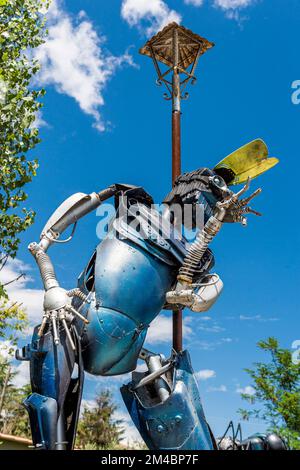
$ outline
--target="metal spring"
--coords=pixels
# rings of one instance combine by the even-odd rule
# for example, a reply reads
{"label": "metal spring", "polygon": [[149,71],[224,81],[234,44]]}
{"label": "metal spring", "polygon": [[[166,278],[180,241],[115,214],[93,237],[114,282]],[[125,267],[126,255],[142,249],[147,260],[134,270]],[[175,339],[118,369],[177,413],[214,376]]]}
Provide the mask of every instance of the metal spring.
{"label": "metal spring", "polygon": [[76,297],[83,301],[83,302],[87,302],[88,298],[79,288],[75,288],[67,292],[67,295],[70,297]]}
{"label": "metal spring", "polygon": [[40,271],[44,286],[46,291],[52,287],[56,287],[59,286],[54,269],[53,265],[48,255],[41,250],[36,253],[36,258]]}
{"label": "metal spring", "polygon": [[192,283],[194,277],[199,271],[199,264],[210,243],[219,231],[223,223],[215,217],[211,216],[202,231],[198,233],[196,240],[194,241],[189,250],[179,271],[178,280],[190,283]]}

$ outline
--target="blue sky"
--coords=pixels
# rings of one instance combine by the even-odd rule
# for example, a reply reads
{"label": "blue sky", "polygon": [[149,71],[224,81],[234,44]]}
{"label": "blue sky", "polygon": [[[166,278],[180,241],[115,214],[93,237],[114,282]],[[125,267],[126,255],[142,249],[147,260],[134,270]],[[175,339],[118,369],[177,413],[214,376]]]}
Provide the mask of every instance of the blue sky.
{"label": "blue sky", "polygon": [[[202,57],[197,68],[198,83],[190,90],[190,98],[182,106],[183,172],[205,166],[210,167],[232,151],[257,137],[263,138],[269,146],[270,155],[280,158],[280,165],[251,184],[254,189],[262,185],[263,193],[255,202],[255,208],[264,214],[264,218],[249,217],[249,226],[245,229],[238,225],[225,225],[213,244],[216,261],[215,269],[224,281],[225,289],[217,304],[203,317],[187,312],[185,345],[190,351],[194,368],[198,374],[201,393],[207,418],[217,436],[224,431],[230,419],[238,420],[236,410],[243,404],[238,392],[251,384],[243,369],[265,357],[257,351],[256,342],[274,334],[286,348],[300,337],[298,288],[299,284],[299,224],[297,216],[300,106],[292,104],[292,82],[300,78],[298,55],[300,8],[298,0],[203,0],[144,0],[67,0],[55,4],[50,17],[50,33],[48,42],[38,54],[43,66],[39,81],[45,85],[47,92],[40,121],[42,142],[33,153],[39,158],[40,166],[37,177],[28,187],[29,198],[26,204],[37,212],[36,222],[23,236],[17,262],[11,264],[6,275],[23,268],[24,264],[31,267],[28,280],[13,288],[11,295],[23,299],[33,320],[38,318],[41,298],[41,285],[37,271],[27,251],[28,242],[38,239],[43,225],[57,205],[72,193],[98,191],[115,182],[124,182],[143,186],[159,203],[170,189],[170,105],[162,99],[162,89],[155,86],[155,73],[150,60],[138,54],[138,49],[156,29],[171,19],[180,19],[185,26],[217,44]],[[68,288],[74,287],[77,277],[97,243],[96,232],[97,216],[92,214],[79,224],[75,238],[69,245],[53,247],[51,252],[61,284]],[[87,378],[84,399],[92,401],[95,389],[110,386],[119,402],[118,386],[122,383],[115,380]],[[152,331],[150,348],[168,355],[171,346],[165,333],[159,336],[157,327]],[[264,429],[260,422],[244,423],[245,434]],[[162,321],[166,332],[171,324],[165,312]]]}

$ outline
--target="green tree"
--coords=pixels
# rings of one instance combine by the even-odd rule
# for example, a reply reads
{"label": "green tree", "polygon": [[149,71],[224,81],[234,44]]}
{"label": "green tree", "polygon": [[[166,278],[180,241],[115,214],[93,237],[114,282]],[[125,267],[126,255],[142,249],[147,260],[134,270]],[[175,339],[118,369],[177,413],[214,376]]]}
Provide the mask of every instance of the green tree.
{"label": "green tree", "polygon": [[[41,89],[37,90],[32,88],[32,82],[40,67],[34,57],[33,51],[44,41],[45,32],[44,18],[42,12],[48,5],[48,0],[0,0],[0,153],[0,264],[4,262],[8,256],[15,257],[19,243],[19,234],[32,224],[34,217],[33,211],[25,209],[24,202],[27,197],[24,187],[35,175],[38,164],[36,159],[30,161],[27,157],[27,153],[34,148],[39,141],[38,130],[34,125],[37,114],[42,105],[39,100],[44,93]],[[2,288],[0,295],[4,293]]]}
{"label": "green tree", "polygon": [[8,299],[0,296],[0,337],[8,341],[12,344],[16,344],[18,336],[21,332],[23,332],[28,325],[27,316],[25,312],[18,304],[14,303],[10,303]]}
{"label": "green tree", "polygon": [[30,438],[30,428],[28,416],[26,409],[22,405],[23,400],[30,394],[30,388],[29,384],[22,387],[16,387],[14,384],[14,379],[17,374],[12,365],[11,360],[3,357],[3,355],[0,355],[0,433],[9,434],[17,436]]}
{"label": "green tree", "polygon": [[103,391],[96,397],[96,403],[94,407],[90,409],[85,407],[82,417],[79,423],[76,443],[76,447],[82,449],[110,449],[118,447],[121,438],[124,431],[122,427],[122,421],[115,419],[113,415],[117,409],[116,405],[113,403],[111,394],[109,390]]}
{"label": "green tree", "polygon": [[281,348],[277,339],[272,337],[258,343],[258,348],[270,354],[270,361],[266,363],[255,363],[255,368],[246,370],[253,382],[254,394],[242,394],[243,399],[256,408],[249,410],[241,409],[239,411],[243,418],[247,420],[252,417],[264,420],[268,426],[268,431],[277,433],[288,440],[291,447],[300,450],[300,364],[293,363],[292,354],[290,350]]}

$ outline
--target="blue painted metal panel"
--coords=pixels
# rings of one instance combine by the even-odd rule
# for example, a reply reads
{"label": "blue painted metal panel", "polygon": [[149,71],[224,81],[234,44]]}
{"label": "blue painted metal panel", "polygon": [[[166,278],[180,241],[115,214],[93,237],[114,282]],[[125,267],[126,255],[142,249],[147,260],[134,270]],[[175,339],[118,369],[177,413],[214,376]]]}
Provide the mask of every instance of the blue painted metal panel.
{"label": "blue painted metal panel", "polygon": [[213,450],[214,446],[209,428],[206,422],[203,410],[197,383],[194,376],[188,352],[185,351],[177,356],[177,363],[174,370],[174,385],[172,394],[165,402],[152,406],[143,402],[137,392],[133,392],[130,384],[121,388],[121,392],[125,403],[133,421],[145,442],[150,449],[171,450]]}
{"label": "blue painted metal panel", "polygon": [[57,436],[57,402],[52,398],[33,393],[23,403],[28,412],[30,420],[33,440],[34,444],[41,448],[54,450]]}
{"label": "blue painted metal panel", "polygon": [[145,240],[141,240],[138,245],[128,238],[119,239],[111,226],[111,231],[98,247],[95,265],[95,297],[91,302],[87,315],[90,322],[85,328],[82,341],[83,347],[83,358],[85,370],[95,375],[113,375],[122,374],[132,370],[136,367],[138,356],[144,342],[148,326],[159,313],[164,306],[166,293],[170,288],[176,277],[176,264],[172,255],[162,251],[160,258]]}

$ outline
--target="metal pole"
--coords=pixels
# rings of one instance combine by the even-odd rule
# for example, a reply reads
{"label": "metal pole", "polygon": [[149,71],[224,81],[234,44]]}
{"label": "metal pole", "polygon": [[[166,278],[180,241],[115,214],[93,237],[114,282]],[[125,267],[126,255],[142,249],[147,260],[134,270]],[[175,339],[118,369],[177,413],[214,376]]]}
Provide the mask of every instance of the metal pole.
{"label": "metal pole", "polygon": [[[179,62],[179,56],[178,33],[177,29],[175,27],[173,34],[173,61],[174,65],[172,81],[172,122],[172,185],[174,185],[175,180],[181,173],[181,138],[180,119],[181,115],[180,106],[180,78],[177,66]],[[180,352],[182,349],[182,310],[178,309],[173,311],[173,348],[176,352]]]}

